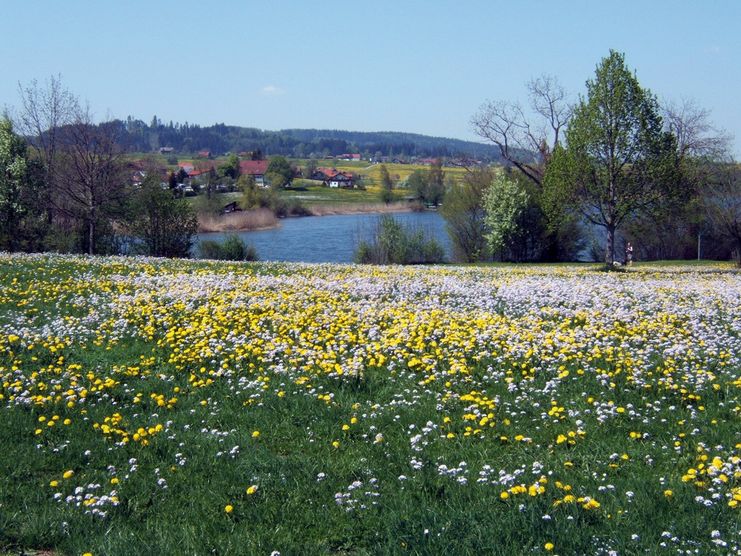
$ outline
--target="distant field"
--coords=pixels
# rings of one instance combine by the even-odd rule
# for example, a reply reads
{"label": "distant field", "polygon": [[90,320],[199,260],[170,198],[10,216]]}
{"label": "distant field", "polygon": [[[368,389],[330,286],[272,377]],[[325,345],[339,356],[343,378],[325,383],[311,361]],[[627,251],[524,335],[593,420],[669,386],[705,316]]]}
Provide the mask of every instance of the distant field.
{"label": "distant field", "polygon": [[[351,189],[331,188],[321,185],[321,182],[315,182],[311,185],[301,186],[297,189],[292,188],[280,192],[281,196],[286,199],[295,199],[308,206],[319,204],[323,205],[341,203],[374,203],[379,202],[379,188],[371,187],[364,189]],[[307,180],[303,183],[312,183]]]}
{"label": "distant field", "polygon": [[[330,159],[316,160],[317,166],[334,168],[362,176],[364,185],[370,189],[377,188],[381,186],[380,169],[380,164],[372,164],[367,161],[345,161]],[[416,170],[428,171],[430,167],[426,165],[404,164],[387,163],[386,166],[395,184],[400,185]],[[176,166],[168,166],[167,161],[168,155],[163,155],[151,153],[132,153],[126,156],[132,160],[151,159],[164,166],[176,169]],[[445,174],[450,176],[458,182],[466,173],[466,169],[458,167],[443,167]],[[185,163],[195,164],[199,159],[174,154],[180,164]],[[288,158],[290,164],[304,168],[308,162],[308,159],[298,159]],[[211,161],[218,167],[226,161],[226,157],[217,157]]]}
{"label": "distant field", "polygon": [[390,267],[261,263],[246,264],[140,258],[0,254],[0,552],[81,555],[288,554],[739,554],[741,489],[741,274],[723,264],[639,266],[623,273],[605,273],[590,265]]}
{"label": "distant field", "polygon": [[[349,189],[331,188],[321,185],[321,182],[312,182],[308,180],[297,180],[297,187],[280,190],[278,195],[288,201],[294,200],[298,201],[303,205],[310,208],[317,205],[328,206],[343,204],[350,205],[379,203],[379,188],[372,187],[365,189]],[[214,199],[214,205],[222,206],[241,198],[241,193],[237,192],[215,194]],[[196,206],[203,204],[204,196],[195,196],[186,198]],[[398,200],[402,200],[407,191],[401,190],[395,192]]]}

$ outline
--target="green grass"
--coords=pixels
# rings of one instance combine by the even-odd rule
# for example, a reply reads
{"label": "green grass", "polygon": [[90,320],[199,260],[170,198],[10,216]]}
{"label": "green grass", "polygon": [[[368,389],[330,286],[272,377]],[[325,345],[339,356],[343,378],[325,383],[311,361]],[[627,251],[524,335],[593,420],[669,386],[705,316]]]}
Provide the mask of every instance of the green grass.
{"label": "green grass", "polygon": [[[0,552],[49,550],[62,554],[290,554],[545,554],[546,542],[559,554],[635,554],[685,551],[726,554],[739,545],[739,510],[728,505],[741,482],[739,408],[741,283],[739,275],[713,262],[655,273],[656,264],[610,275],[584,265],[399,268],[47,256],[0,256]],[[90,515],[72,499],[76,487],[98,499],[115,489],[119,504],[101,504],[105,517]],[[568,494],[598,499],[600,508],[586,509],[579,503],[557,503]],[[514,486],[538,483],[545,492],[502,495]],[[727,482],[705,472],[716,457],[722,460]],[[162,426],[137,440],[137,429]],[[358,502],[336,503],[338,493]],[[716,529],[726,547],[712,543]],[[695,499],[718,497],[707,507]],[[691,467],[701,475],[683,480]],[[119,432],[103,433],[104,423]]]}
{"label": "green grass", "polygon": [[296,187],[290,188],[280,192],[281,196],[287,200],[296,200],[307,206],[318,205],[357,204],[379,203],[379,192],[376,188],[358,189],[328,188],[318,183],[306,180],[302,183],[298,183]]}

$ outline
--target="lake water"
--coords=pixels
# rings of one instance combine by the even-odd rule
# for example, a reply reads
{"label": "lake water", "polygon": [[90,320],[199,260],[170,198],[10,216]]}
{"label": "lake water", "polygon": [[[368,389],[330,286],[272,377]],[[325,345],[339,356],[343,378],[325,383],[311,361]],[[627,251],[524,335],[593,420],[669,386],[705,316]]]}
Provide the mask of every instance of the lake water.
{"label": "lake water", "polygon": [[[263,261],[321,262],[347,263],[353,262],[354,253],[361,239],[370,239],[380,217],[378,214],[355,214],[289,218],[281,220],[279,227],[274,229],[236,233],[242,240],[255,246],[259,259]],[[422,229],[427,237],[436,239],[445,250],[447,260],[451,259],[451,244],[445,228],[445,221],[436,211],[397,213],[392,216],[412,230]],[[199,240],[223,240],[227,233],[203,233],[197,235],[196,248]]]}

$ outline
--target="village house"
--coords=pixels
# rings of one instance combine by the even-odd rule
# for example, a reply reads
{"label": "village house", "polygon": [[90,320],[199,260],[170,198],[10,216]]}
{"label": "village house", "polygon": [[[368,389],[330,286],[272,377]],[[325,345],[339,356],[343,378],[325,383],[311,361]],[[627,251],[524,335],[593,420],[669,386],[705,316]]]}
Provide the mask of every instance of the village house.
{"label": "village house", "polygon": [[263,188],[268,187],[267,181],[265,180],[265,176],[269,164],[269,160],[247,160],[243,161],[240,161],[240,174],[252,176],[257,186]]}
{"label": "village house", "polygon": [[341,171],[334,168],[317,168],[311,177],[313,179],[322,180],[324,185],[333,188],[354,188],[354,177],[352,173]]}
{"label": "village house", "polygon": [[348,154],[342,154],[337,156],[336,158],[341,160],[348,161],[360,161],[361,159],[361,154],[352,154],[346,153]]}
{"label": "village house", "polygon": [[193,164],[189,162],[182,162],[178,164],[179,168],[189,175],[192,171],[193,172],[195,168]]}

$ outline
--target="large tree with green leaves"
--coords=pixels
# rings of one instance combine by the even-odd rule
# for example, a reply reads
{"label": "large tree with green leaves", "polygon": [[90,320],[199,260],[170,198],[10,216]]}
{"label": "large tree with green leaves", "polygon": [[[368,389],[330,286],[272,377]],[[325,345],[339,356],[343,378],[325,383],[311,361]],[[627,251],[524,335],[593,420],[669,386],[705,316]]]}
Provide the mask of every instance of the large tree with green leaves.
{"label": "large tree with green leaves", "polygon": [[650,91],[641,87],[635,75],[627,68],[622,54],[612,51],[598,64],[594,80],[587,81],[587,97],[580,100],[575,109],[566,134],[566,147],[556,146],[545,176],[546,193],[551,207],[569,205],[576,209],[591,223],[605,229],[607,237],[604,262],[611,266],[615,260],[615,234],[628,219],[640,213],[655,210],[665,201],[677,192],[677,179],[676,140],[672,134],[663,130],[658,103]]}
{"label": "large tree with green leaves", "polygon": [[266,172],[266,177],[273,188],[277,189],[288,185],[293,178],[294,172],[286,158],[282,156],[276,156],[271,158]]}
{"label": "large tree with green leaves", "polygon": [[12,124],[8,118],[4,117],[0,122],[0,250],[6,249],[12,251],[18,250],[20,242],[20,224],[22,219],[27,211],[27,207],[25,191],[28,187],[28,173],[27,148],[24,140],[14,133]]}

